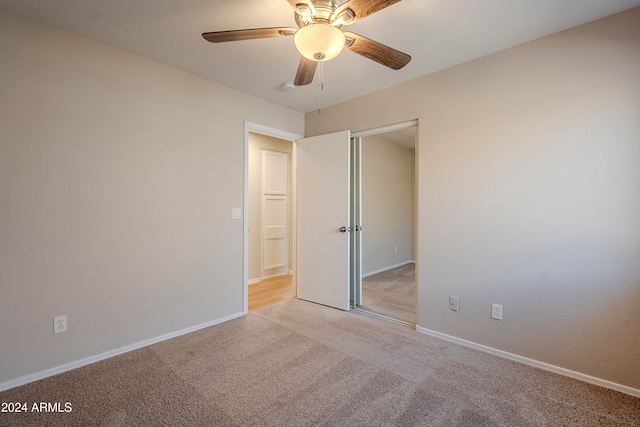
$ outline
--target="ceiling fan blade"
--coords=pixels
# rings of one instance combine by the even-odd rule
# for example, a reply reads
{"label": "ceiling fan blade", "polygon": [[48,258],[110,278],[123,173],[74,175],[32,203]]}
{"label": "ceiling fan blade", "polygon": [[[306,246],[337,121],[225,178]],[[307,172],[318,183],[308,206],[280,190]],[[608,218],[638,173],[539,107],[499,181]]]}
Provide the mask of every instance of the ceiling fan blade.
{"label": "ceiling fan blade", "polygon": [[293,36],[297,30],[287,27],[274,27],[272,28],[264,28],[250,29],[236,30],[212,32],[203,33],[202,35],[204,39],[210,42],[215,43],[266,38]]}
{"label": "ceiling fan blade", "polygon": [[344,32],[345,36],[347,40],[344,48],[349,50],[365,57],[395,70],[399,70],[410,62],[412,56],[360,35],[350,32]]}
{"label": "ceiling fan blade", "polygon": [[400,0],[350,0],[343,4],[334,12],[334,16],[338,16],[347,9],[351,9],[355,14],[355,18],[349,22],[350,24],[360,19],[362,19],[387,7],[399,2]]}
{"label": "ceiling fan blade", "polygon": [[295,86],[303,86],[312,83],[315,73],[318,62],[310,60],[304,57],[301,58],[294,82]]}

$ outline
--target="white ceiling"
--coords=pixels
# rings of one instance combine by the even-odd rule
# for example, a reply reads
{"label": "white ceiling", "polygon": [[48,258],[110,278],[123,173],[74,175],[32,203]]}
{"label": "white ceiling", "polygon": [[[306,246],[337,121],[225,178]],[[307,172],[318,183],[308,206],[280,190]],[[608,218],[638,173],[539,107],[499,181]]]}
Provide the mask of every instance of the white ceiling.
{"label": "white ceiling", "polygon": [[262,27],[295,26],[292,9],[287,0],[0,0],[1,7],[72,32],[175,67],[301,112],[308,112],[391,86],[516,45],[640,5],[640,0],[404,0],[343,29],[357,33],[410,54],[412,61],[402,70],[394,71],[346,50],[324,66],[324,91],[319,95],[318,85],[320,66],[313,84],[289,92],[281,90],[283,83],[293,80],[300,60],[292,38],[265,39],[216,44],[206,42],[201,36],[202,32]]}

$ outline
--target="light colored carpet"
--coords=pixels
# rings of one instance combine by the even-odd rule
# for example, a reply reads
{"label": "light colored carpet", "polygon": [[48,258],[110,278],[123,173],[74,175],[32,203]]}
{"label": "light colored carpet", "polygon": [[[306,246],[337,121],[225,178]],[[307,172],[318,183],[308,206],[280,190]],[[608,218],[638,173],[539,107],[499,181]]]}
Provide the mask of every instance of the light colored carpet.
{"label": "light colored carpet", "polygon": [[416,302],[415,281],[415,263],[410,263],[366,277],[362,278],[362,309],[380,314],[412,324],[416,324],[415,313]]}
{"label": "light colored carpet", "polygon": [[44,413],[0,414],[0,426],[413,426],[640,426],[640,399],[540,370],[421,334],[410,328],[357,313],[340,311],[298,300],[288,300],[251,313],[247,316],[1,393],[0,402],[72,402],[71,413]]}

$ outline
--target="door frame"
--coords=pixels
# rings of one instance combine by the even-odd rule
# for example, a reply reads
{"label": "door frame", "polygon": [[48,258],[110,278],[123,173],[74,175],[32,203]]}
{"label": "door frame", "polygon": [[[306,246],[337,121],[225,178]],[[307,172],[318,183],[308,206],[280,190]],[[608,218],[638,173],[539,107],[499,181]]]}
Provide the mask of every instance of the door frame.
{"label": "door frame", "polygon": [[[297,158],[296,153],[297,147],[295,141],[304,137],[301,135],[277,129],[247,121],[244,121],[244,158],[243,213],[243,281],[242,297],[243,299],[243,313],[248,315],[248,288],[249,248],[249,242],[248,229],[249,225],[248,206],[248,202],[249,172],[248,168],[249,150],[249,133],[255,133],[293,142],[293,149],[291,161],[292,167],[290,179],[291,184],[290,191],[290,203],[294,210],[296,205],[296,182],[295,182]],[[294,270],[293,281],[293,287],[296,288],[296,282],[295,271],[296,261],[295,257],[296,249],[295,245],[296,233],[295,214],[290,219],[290,237],[292,256],[290,268]]]}

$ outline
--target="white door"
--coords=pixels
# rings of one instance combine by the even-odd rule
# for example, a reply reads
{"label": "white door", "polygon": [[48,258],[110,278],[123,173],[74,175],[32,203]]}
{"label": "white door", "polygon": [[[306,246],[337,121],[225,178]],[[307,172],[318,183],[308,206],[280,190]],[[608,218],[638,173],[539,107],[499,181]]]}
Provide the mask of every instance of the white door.
{"label": "white door", "polygon": [[263,149],[261,153],[261,165],[262,177],[261,181],[262,211],[262,269],[261,278],[288,274],[289,245],[288,240],[288,215],[289,205],[288,201],[289,163],[289,155],[285,153]]}
{"label": "white door", "polygon": [[350,171],[350,131],[344,131],[331,134],[297,140],[297,298],[349,311],[350,304],[349,287],[349,217],[350,195],[349,181]]}

